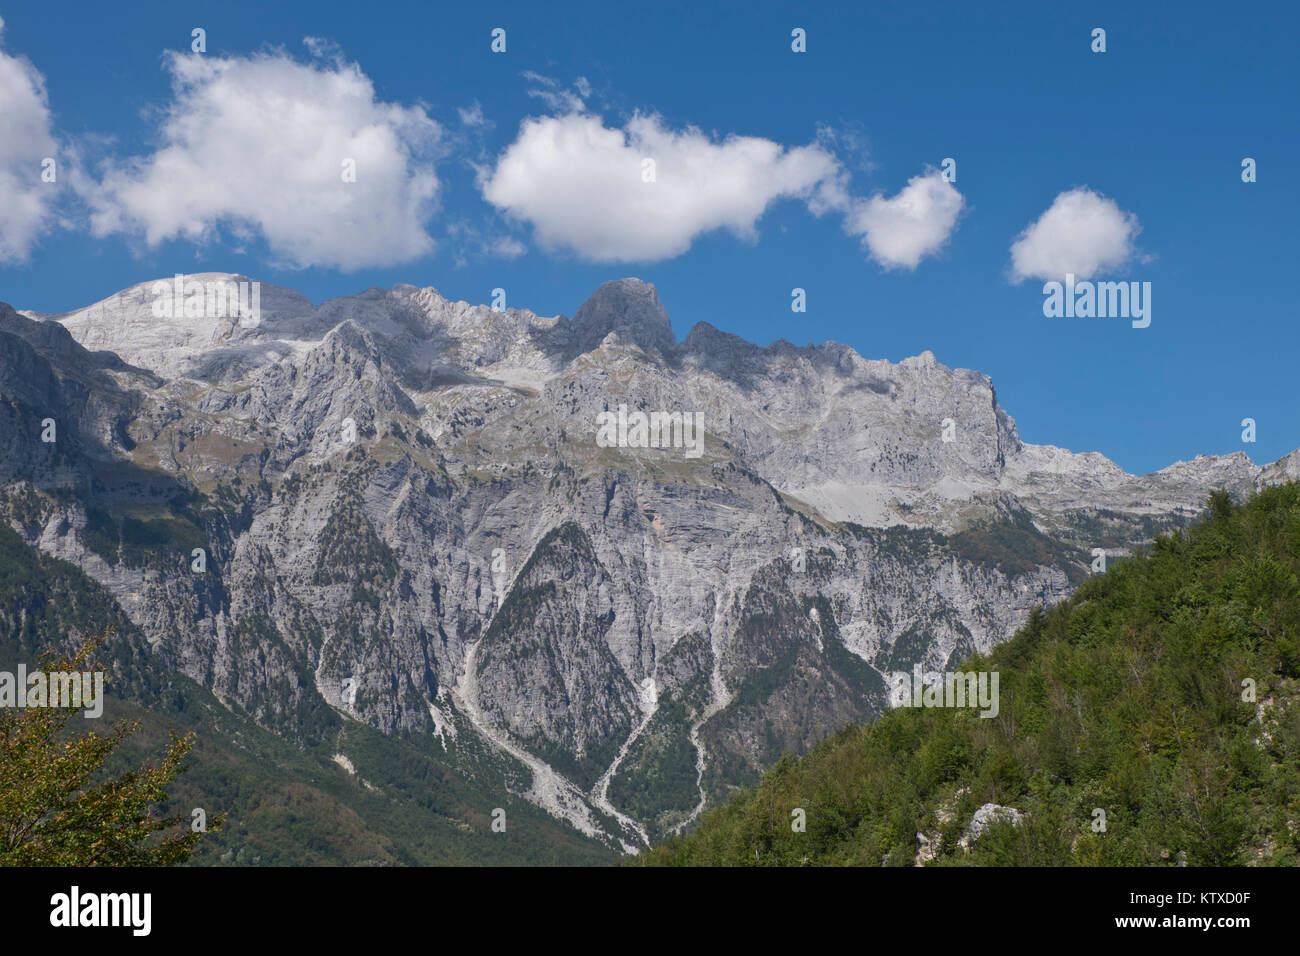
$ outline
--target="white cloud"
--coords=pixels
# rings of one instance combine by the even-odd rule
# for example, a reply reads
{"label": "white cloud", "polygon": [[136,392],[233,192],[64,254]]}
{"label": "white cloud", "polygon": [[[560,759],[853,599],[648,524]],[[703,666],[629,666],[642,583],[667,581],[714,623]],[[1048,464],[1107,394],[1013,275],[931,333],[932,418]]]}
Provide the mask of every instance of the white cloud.
{"label": "white cloud", "polygon": [[[700,129],[669,130],[657,116],[635,115],[623,129],[606,127],[599,118],[576,108],[565,115],[526,119],[516,139],[481,177],[482,194],[492,205],[532,224],[539,242],[545,247],[570,249],[585,259],[600,262],[656,261],[682,254],[699,235],[723,228],[746,240],[756,237],[756,223],[771,203],[779,198],[801,198],[817,213],[842,206],[844,172],[834,156],[818,145],[790,148],[762,138],[731,136],[717,143]],[[654,182],[643,180],[644,159],[654,160]]]}
{"label": "white cloud", "polygon": [[530,71],[524,71],[523,77],[535,85],[526,91],[529,96],[540,99],[554,112],[569,113],[585,111],[585,100],[591,93],[590,83],[583,77],[578,77],[572,89],[566,89],[555,79]]}
{"label": "white cloud", "polygon": [[[319,60],[330,54],[332,61],[304,65],[281,53],[246,58],[172,54],[166,60],[173,79],[173,99],[159,122],[160,149],[150,155],[110,167],[90,200],[94,234],[140,233],[151,247],[169,238],[210,241],[221,226],[244,238],[261,234],[275,258],[292,267],[329,266],[346,270],[402,263],[432,252],[433,242],[424,228],[433,211],[439,184],[431,163],[441,130],[421,107],[405,107],[379,101],[369,77],[318,40],[307,44]],[[355,160],[355,182],[343,181],[344,160]]]}
{"label": "white cloud", "polygon": [[935,253],[945,245],[955,228],[965,201],[957,189],[936,170],[928,170],[923,174],[913,177],[899,193],[889,199],[879,195],[854,203],[846,216],[846,231],[862,237],[863,244],[875,260],[886,269],[898,268],[915,269],[924,258]]}
{"label": "white cloud", "polygon": [[447,241],[443,247],[451,256],[456,268],[463,268],[473,262],[494,259],[512,261],[527,253],[527,247],[515,237],[502,234],[488,235],[478,226],[465,219],[459,219],[446,223]]}
{"label": "white cloud", "polygon": [[485,125],[489,122],[485,117],[481,106],[476,99],[469,108],[458,108],[457,110],[460,121],[463,126],[471,128],[477,128]]}
{"label": "white cloud", "polygon": [[[42,181],[42,162],[46,157],[58,159],[56,143],[51,131],[51,117],[43,77],[26,58],[9,55],[0,50],[0,262],[21,262],[27,259],[33,246],[53,220],[52,206],[56,185]],[[0,18],[0,40],[3,36],[4,21]]]}
{"label": "white cloud", "polygon": [[1134,214],[1124,212],[1114,201],[1082,186],[1059,194],[1049,208],[1020,234],[1011,246],[1012,276],[1017,283],[1027,278],[1062,281],[1068,272],[1082,279],[1123,264],[1134,254],[1133,240],[1141,229]]}
{"label": "white cloud", "polygon": [[518,240],[509,236],[501,236],[489,243],[487,249],[490,253],[498,257],[510,260],[520,257],[526,252],[526,247]]}

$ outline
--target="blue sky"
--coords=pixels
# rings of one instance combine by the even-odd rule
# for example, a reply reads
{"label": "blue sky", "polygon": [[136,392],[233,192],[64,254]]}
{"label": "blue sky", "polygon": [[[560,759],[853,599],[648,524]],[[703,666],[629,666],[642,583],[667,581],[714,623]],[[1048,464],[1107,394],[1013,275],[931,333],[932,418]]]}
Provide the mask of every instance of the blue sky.
{"label": "blue sky", "polygon": [[[1178,4],[716,4],[533,4],[175,3],[17,5],[0,2],[0,57],[24,59],[44,82],[49,134],[62,177],[37,218],[12,226],[25,248],[0,257],[0,301],[47,312],[82,306],[130,284],[177,272],[228,271],[295,288],[315,300],[401,282],[435,286],[447,297],[485,303],[502,286],[509,305],[571,315],[601,281],[633,274],[656,284],[680,338],[700,320],[755,341],[844,342],[868,357],[897,360],[930,348],[943,364],[987,372],[1025,440],[1105,453],[1130,471],[1145,472],[1197,454],[1244,451],[1261,464],[1300,446],[1294,299],[1297,141],[1293,6]],[[302,128],[345,131],[374,120],[399,146],[380,138],[373,162],[394,161],[374,188],[387,217],[336,230],[309,193],[268,185],[267,128],[240,130],[241,104],[291,88],[315,70],[298,92],[313,113]],[[1094,278],[1151,282],[1152,325],[1135,330],[1126,319],[1045,319],[1041,276],[1014,283],[1012,243],[1068,192],[1086,189],[1103,259]],[[631,134],[639,117],[648,142],[708,166],[702,181],[684,186],[669,154],[662,159],[662,201],[644,221],[634,214],[646,193],[602,193],[598,169],[553,154],[550,172],[536,173],[544,132]],[[229,201],[192,185],[171,201],[168,166],[149,165],[196,113],[235,159],[211,160]],[[943,221],[945,204],[961,203],[952,228],[926,220],[920,240],[899,232],[891,203],[918,178]],[[353,115],[335,117],[314,76],[361,77]],[[16,196],[32,187],[3,173],[34,168],[12,125],[0,152],[0,182]],[[765,154],[723,148],[730,135],[767,141]],[[933,171],[948,156],[957,160],[955,183],[943,184]],[[190,54],[192,28],[206,29],[204,61]],[[179,207],[205,209],[188,230],[177,227]],[[1258,421],[1258,443],[1241,443],[1242,418]],[[792,288],[807,290],[807,313],[791,313]],[[1258,182],[1241,182],[1242,158],[1257,160]],[[791,52],[792,28],[807,30],[807,53]],[[506,28],[506,53],[490,51],[493,28]],[[178,97],[172,81],[188,68],[190,98]],[[547,121],[531,141],[520,130],[527,117]],[[1106,53],[1091,52],[1093,28],[1106,29]],[[753,181],[732,200],[722,196],[741,174]],[[205,140],[192,132],[188,163]]]}

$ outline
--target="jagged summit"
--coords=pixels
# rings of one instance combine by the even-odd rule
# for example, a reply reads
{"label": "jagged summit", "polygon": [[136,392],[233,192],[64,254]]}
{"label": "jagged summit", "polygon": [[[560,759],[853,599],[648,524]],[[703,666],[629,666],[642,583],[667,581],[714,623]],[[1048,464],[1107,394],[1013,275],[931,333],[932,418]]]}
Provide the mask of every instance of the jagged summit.
{"label": "jagged summit", "polygon": [[935,368],[939,365],[933,352],[927,349],[922,351],[919,355],[905,358],[900,363],[903,367],[921,369]]}
{"label": "jagged summit", "polygon": [[597,347],[612,331],[625,341],[633,342],[648,351],[654,348],[666,356],[675,350],[678,345],[669,318],[653,286],[637,278],[624,278],[603,283],[578,310],[570,324],[574,337],[574,347],[581,353]]}

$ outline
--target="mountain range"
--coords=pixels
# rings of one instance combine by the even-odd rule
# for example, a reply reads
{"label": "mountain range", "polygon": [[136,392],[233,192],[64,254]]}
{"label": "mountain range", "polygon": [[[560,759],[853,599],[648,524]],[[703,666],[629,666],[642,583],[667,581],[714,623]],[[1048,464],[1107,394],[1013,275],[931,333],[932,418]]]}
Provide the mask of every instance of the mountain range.
{"label": "mountain range", "polygon": [[[78,567],[114,604],[139,638],[138,667],[183,678],[289,750],[324,755],[324,772],[413,801],[430,760],[469,787],[448,824],[473,830],[509,800],[538,806],[589,847],[633,852],[685,829],[777,761],[884,711],[890,671],[948,669],[1007,640],[1032,614],[1071,595],[1094,567],[1191,520],[1219,488],[1236,499],[1300,476],[1300,450],[1260,467],[1243,454],[1203,456],[1137,477],[1100,455],[1022,442],[987,375],[941,365],[930,351],[897,363],[867,359],[842,344],[759,346],[700,322],[679,342],[654,287],[632,278],[604,283],[570,318],[449,301],[432,288],[399,285],[315,304],[293,290],[261,283],[257,321],[209,308],[158,310],[158,284],[146,281],[72,313],[49,315],[0,304],[0,512],[27,550]],[[368,770],[380,745],[349,753],[349,741],[374,733],[399,750]],[[254,281],[215,272],[187,278],[206,285]],[[664,428],[638,442],[638,415]],[[617,440],[603,440],[600,423],[618,418]],[[675,440],[696,420],[698,447]]]}

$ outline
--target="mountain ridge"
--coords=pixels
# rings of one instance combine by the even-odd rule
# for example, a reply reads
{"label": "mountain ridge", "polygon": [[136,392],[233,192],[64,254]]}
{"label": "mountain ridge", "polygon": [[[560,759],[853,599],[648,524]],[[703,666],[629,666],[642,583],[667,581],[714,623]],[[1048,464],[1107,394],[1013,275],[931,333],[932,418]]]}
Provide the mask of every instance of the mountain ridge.
{"label": "mountain ridge", "polygon": [[[532,338],[544,347],[489,350],[487,342],[474,342],[451,357],[462,374],[496,367],[502,384],[521,384],[531,371],[538,386],[561,375],[572,360],[598,350],[609,334],[625,337],[624,347],[648,347],[659,355],[699,361],[702,368],[745,384],[747,366],[757,359],[771,367],[782,355],[862,373],[860,387],[887,389],[890,371],[937,372],[987,393],[995,417],[1007,417],[988,437],[1005,443],[1014,460],[1020,450],[1029,449],[1021,468],[1008,471],[1019,478],[1038,470],[1103,472],[1113,479],[1169,477],[1239,461],[1240,451],[1224,456],[1198,455],[1144,475],[1131,475],[1097,452],[1076,453],[1055,446],[1021,443],[1010,416],[998,405],[991,379],[977,371],[940,365],[929,349],[895,363],[862,358],[853,348],[832,342],[800,347],[778,340],[766,347],[698,321],[680,344],[675,340],[669,319],[652,285],[629,278],[605,282],[569,319],[562,314],[546,320],[527,310],[508,309],[501,311],[443,298],[436,289],[399,284],[386,291],[377,287],[315,305],[294,291],[264,283],[264,325],[254,330],[206,327],[191,331],[184,317],[162,324],[170,332],[159,341],[159,321],[144,311],[146,290],[160,279],[140,283],[84,308],[61,314],[21,313],[67,327],[85,348],[113,342],[125,360],[164,377],[219,381],[227,369],[215,354],[207,366],[186,368],[181,365],[186,350],[219,352],[230,347],[245,355],[258,349],[264,363],[301,355],[323,341],[348,318],[378,338],[375,350],[401,366],[401,348],[409,343],[413,315],[424,313],[418,325],[428,341],[465,331],[466,321],[481,322],[489,340],[507,331],[516,339]],[[1273,463],[1257,466],[1246,456],[1232,480],[1257,480],[1267,469],[1295,471],[1295,451]],[[256,281],[234,273],[205,273],[187,277],[196,281]],[[418,355],[426,375],[448,370],[427,355]],[[281,332],[314,334],[315,338],[277,337]],[[202,350],[194,342],[205,335],[211,339]],[[1004,459],[1002,449],[994,448],[994,460]],[[178,352],[175,337],[190,335],[182,341]],[[554,341],[542,341],[543,333],[551,333]],[[998,481],[990,481],[984,490],[993,490]],[[821,498],[834,509],[829,493]],[[845,516],[862,521],[862,514]]]}

